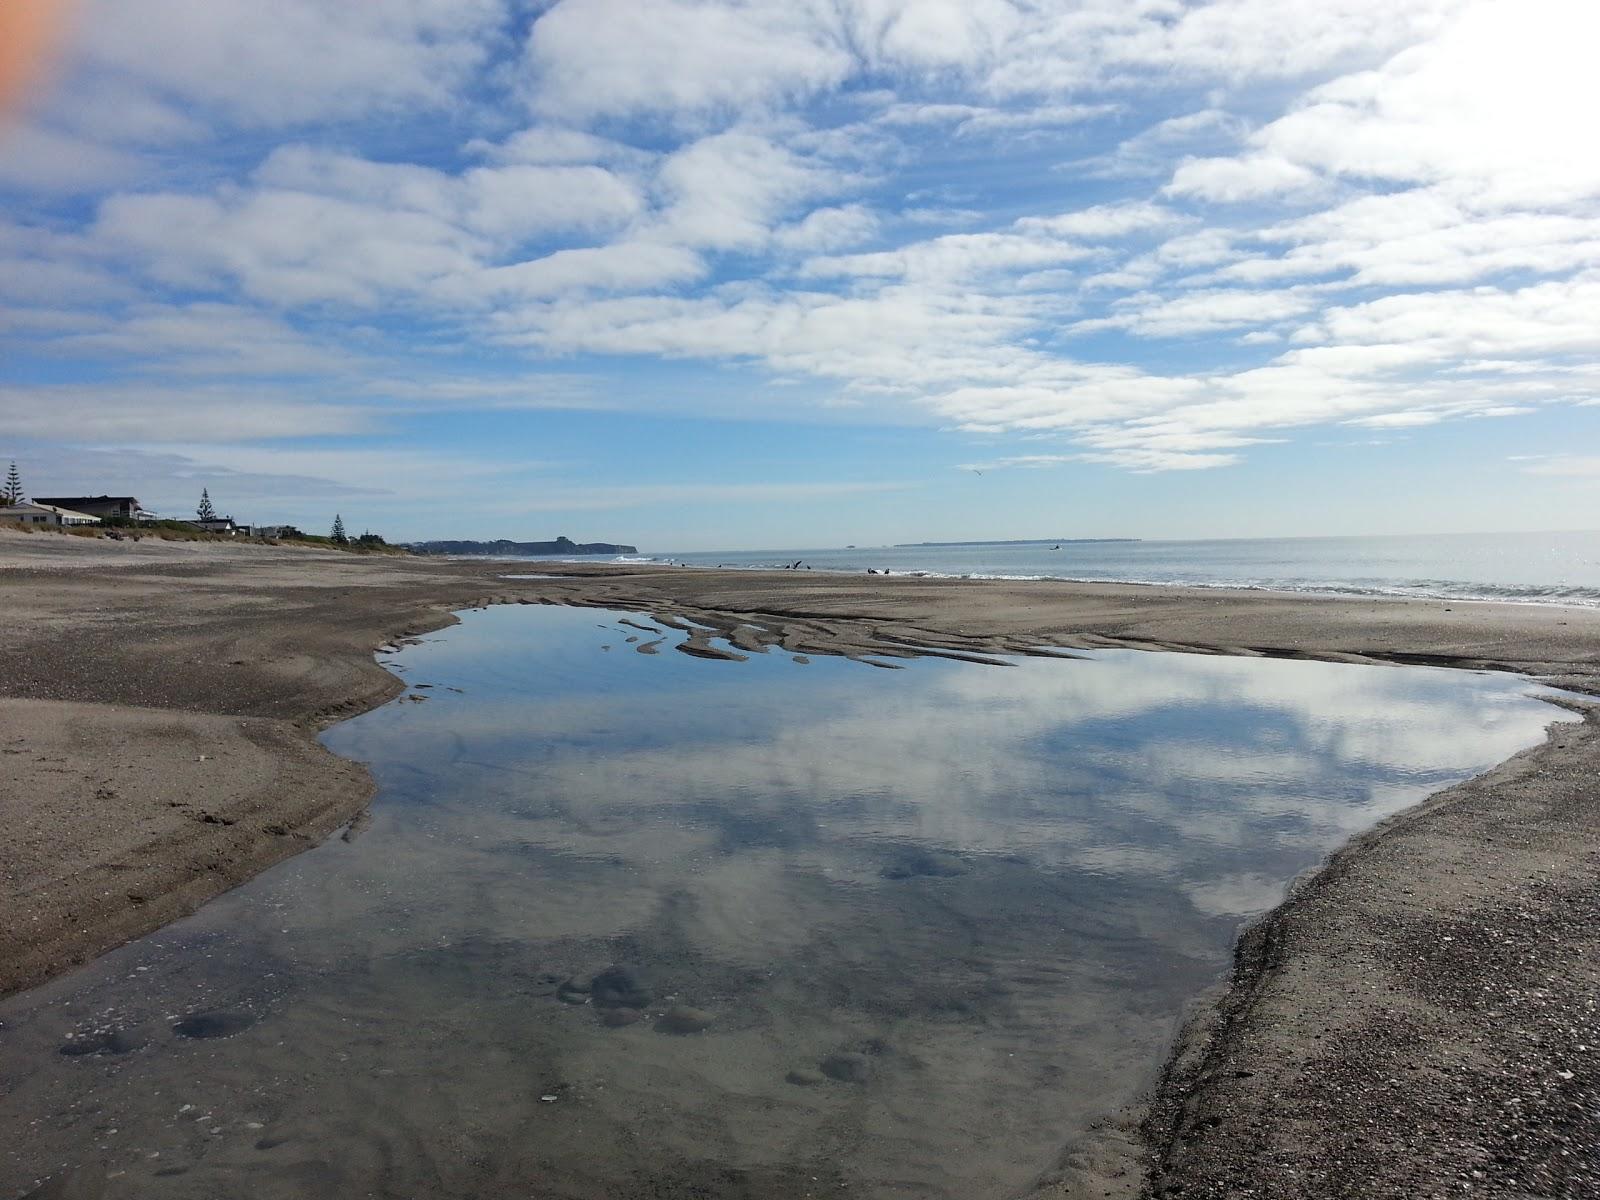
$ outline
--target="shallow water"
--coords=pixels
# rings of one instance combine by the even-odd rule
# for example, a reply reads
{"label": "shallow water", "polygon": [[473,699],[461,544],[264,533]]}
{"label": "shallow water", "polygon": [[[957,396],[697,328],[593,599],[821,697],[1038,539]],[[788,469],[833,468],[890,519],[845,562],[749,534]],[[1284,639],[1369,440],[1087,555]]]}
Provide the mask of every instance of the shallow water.
{"label": "shallow water", "polygon": [[895,672],[771,653],[740,664],[634,650],[682,639],[638,614],[511,606],[478,613],[389,660],[415,686],[407,697],[330,732],[331,748],[372,763],[381,791],[360,836],[333,840],[84,970],[0,1006],[0,1195],[102,1196],[1001,1197],[1026,1192],[1073,1138],[1152,1081],[1185,1003],[1224,972],[1240,922],[1275,905],[1288,882],[1358,830],[1532,743],[1559,713],[1517,678],[1455,672],[1116,651],[997,667],[924,659]]}

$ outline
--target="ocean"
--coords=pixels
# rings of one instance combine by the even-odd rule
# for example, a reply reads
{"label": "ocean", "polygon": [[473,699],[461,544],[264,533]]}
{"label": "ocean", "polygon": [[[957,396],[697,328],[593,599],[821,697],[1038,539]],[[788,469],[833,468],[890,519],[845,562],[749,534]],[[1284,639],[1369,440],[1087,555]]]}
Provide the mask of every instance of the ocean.
{"label": "ocean", "polygon": [[762,569],[801,563],[804,569],[861,573],[870,570],[935,577],[1069,580],[1356,595],[1373,595],[1600,606],[1600,531],[1568,532],[1252,539],[936,544],[830,548],[796,548],[753,551],[656,552],[625,556],[613,561],[671,563],[695,566]]}

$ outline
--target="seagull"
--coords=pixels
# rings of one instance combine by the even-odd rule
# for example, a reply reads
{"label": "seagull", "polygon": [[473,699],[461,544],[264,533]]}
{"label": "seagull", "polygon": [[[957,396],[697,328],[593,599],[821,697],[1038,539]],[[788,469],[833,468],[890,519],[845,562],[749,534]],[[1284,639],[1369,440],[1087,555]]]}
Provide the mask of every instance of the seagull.
{"label": "seagull", "polygon": [[983,474],[983,470],[976,468],[971,468],[972,472],[980,476],[984,475]]}

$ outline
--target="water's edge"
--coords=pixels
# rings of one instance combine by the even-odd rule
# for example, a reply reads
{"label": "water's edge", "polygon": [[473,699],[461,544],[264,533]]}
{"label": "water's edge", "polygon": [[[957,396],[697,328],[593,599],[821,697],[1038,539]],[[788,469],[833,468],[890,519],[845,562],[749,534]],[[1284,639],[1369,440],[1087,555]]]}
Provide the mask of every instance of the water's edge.
{"label": "water's edge", "polygon": [[1567,748],[1576,740],[1600,746],[1600,702],[1575,702],[1547,696],[1544,702],[1582,717],[1581,726],[1552,717],[1542,741],[1465,780],[1434,793],[1355,836],[1292,881],[1282,902],[1241,929],[1228,975],[1191,1001],[1156,1083],[1145,1100],[1104,1122],[1064,1151],[1059,1172],[1042,1182],[1038,1194],[1066,1200],[1129,1200],[1184,1191],[1187,1144],[1238,1115],[1227,1098],[1210,1094],[1215,1084],[1229,1076],[1247,1077],[1238,1053],[1271,986],[1292,966],[1294,953],[1289,926],[1316,922],[1314,910],[1385,842],[1410,834],[1452,807],[1479,799],[1505,781],[1542,772],[1552,760],[1571,757]]}

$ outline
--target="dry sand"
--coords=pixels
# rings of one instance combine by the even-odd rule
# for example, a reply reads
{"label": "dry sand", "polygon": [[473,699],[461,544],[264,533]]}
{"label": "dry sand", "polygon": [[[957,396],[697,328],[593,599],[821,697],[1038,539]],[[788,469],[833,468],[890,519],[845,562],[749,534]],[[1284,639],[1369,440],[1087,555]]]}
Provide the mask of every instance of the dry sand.
{"label": "dry sand", "polygon": [[[1600,612],[1552,607],[1333,598],[1117,586],[539,565],[565,579],[504,580],[508,563],[361,557],[325,551],[202,543],[110,542],[0,532],[0,813],[11,836],[0,879],[0,993],[20,989],[172,919],[356,817],[371,793],[365,770],[327,755],[314,741],[318,729],[399,694],[400,684],[372,658],[374,647],[450,622],[450,611],[490,603],[569,602],[630,609],[713,628],[739,650],[693,636],[688,651],[722,657],[778,646],[795,655],[844,654],[883,666],[918,652],[977,659],[1050,647],[1118,646],[1515,670],[1600,695]],[[1047,1189],[1065,1195],[1273,1196],[1600,1195],[1600,1017],[1600,728],[1592,711],[1539,748],[1396,819],[1353,844],[1244,939],[1232,984],[1198,1013],[1151,1106],[1071,1151]]]}

